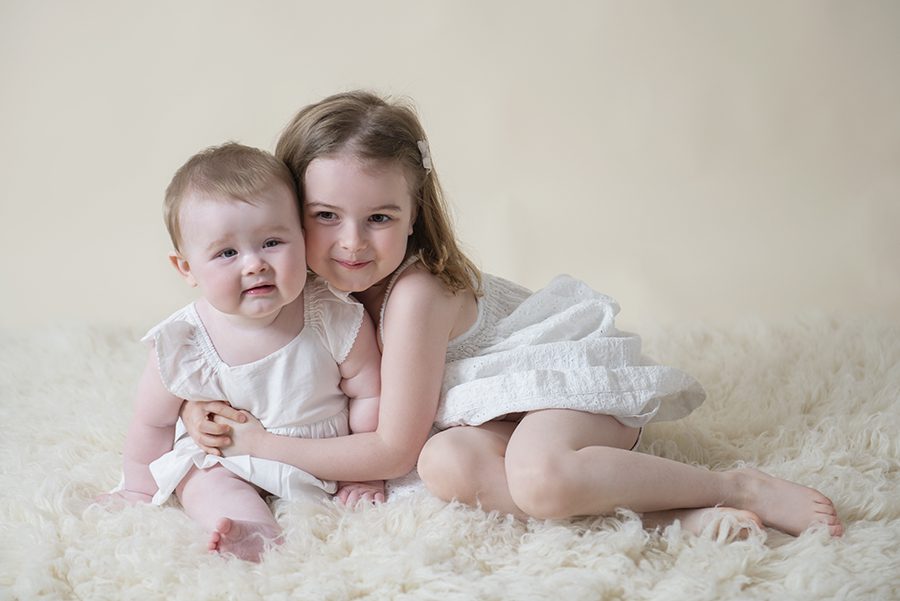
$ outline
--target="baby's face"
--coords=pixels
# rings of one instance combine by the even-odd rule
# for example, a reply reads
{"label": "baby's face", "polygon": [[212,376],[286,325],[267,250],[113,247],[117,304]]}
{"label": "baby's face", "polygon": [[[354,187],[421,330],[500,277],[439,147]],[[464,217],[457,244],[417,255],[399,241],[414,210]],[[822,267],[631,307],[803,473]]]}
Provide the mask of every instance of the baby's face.
{"label": "baby's face", "polygon": [[207,195],[193,194],[185,199],[179,215],[183,251],[173,258],[173,262],[188,282],[199,287],[203,295],[212,306],[223,313],[256,319],[270,317],[298,298],[305,284],[306,268],[304,241],[299,214],[293,194],[278,182],[256,194],[252,204],[232,199],[211,198]]}

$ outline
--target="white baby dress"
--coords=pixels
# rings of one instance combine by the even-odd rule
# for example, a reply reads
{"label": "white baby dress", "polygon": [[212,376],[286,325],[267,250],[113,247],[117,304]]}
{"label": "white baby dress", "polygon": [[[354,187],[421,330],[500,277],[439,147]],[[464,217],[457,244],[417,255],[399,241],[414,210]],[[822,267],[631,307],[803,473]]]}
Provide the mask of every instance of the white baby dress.
{"label": "white baby dress", "polygon": [[[551,408],[561,408],[610,415],[629,427],[641,427],[652,420],[661,421],[678,419],[687,415],[703,402],[706,393],[694,378],[675,368],[658,365],[641,355],[641,342],[638,336],[616,330],[614,320],[619,308],[614,300],[593,290],[585,283],[566,275],[557,276],[544,288],[534,293],[523,287],[493,275],[483,273],[483,296],[479,298],[477,318],[472,328],[449,342],[439,407],[434,425],[439,429],[460,425],[478,425],[506,414]],[[415,261],[414,256],[401,266],[390,283],[391,288],[398,275]]]}
{"label": "white baby dress", "polygon": [[[348,434],[348,399],[339,387],[341,379],[338,365],[343,362],[353,345],[363,319],[363,306],[346,298],[338,298],[318,279],[309,279],[304,290],[304,328],[291,342],[268,356],[248,364],[229,366],[219,357],[193,303],[183,308],[150,330],[142,341],[155,343],[163,385],[175,396],[189,400],[227,400],[236,408],[246,410],[259,419],[268,431],[281,435],[310,438],[334,437]],[[187,434],[182,423],[178,420],[174,449],[150,464],[150,470],[159,488],[153,499],[154,504],[164,503],[193,465],[202,469],[219,464],[271,494],[286,499],[318,497],[336,490],[336,482],[321,480],[302,470],[284,463],[248,456],[220,457],[206,454]]]}

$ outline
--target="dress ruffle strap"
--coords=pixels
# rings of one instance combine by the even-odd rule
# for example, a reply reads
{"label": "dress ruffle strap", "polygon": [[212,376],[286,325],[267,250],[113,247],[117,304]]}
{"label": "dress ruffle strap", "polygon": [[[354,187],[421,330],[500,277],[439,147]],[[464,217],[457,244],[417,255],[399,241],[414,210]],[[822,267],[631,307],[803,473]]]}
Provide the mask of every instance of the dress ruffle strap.
{"label": "dress ruffle strap", "polygon": [[174,395],[182,399],[197,400],[218,400],[227,398],[217,375],[214,363],[210,359],[210,353],[215,353],[205,335],[198,326],[185,320],[173,320],[163,322],[149,332],[141,341],[150,342],[155,346],[158,365],[162,383]]}
{"label": "dress ruffle strap", "polygon": [[348,293],[337,291],[320,280],[314,280],[308,283],[305,292],[307,296],[307,324],[313,327],[338,364],[344,361],[352,348],[359,332],[363,319],[364,307]]}

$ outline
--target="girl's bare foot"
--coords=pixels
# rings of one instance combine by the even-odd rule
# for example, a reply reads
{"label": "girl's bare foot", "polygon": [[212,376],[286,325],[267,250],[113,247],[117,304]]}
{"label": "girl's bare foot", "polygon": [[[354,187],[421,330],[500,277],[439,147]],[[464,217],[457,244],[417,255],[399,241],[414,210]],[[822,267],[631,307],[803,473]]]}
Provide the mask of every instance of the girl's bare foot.
{"label": "girl's bare foot", "polygon": [[259,562],[268,542],[269,543],[281,544],[280,531],[271,525],[253,522],[222,518],[217,522],[216,529],[211,533],[208,545],[208,550],[223,553],[230,553],[241,559],[254,562]]}
{"label": "girl's bare foot", "polygon": [[810,527],[819,524],[824,524],[832,536],[842,536],[843,527],[832,501],[816,490],[793,482],[771,476],[753,468],[743,468],[727,472],[738,478],[739,502],[734,504],[757,514],[765,525],[795,536],[800,534]]}
{"label": "girl's bare foot", "polygon": [[679,521],[683,530],[698,536],[708,536],[717,541],[745,540],[754,529],[762,529],[764,523],[754,512],[727,507],[708,507],[706,508],[682,509],[648,513],[643,516],[644,526],[650,528],[665,527]]}

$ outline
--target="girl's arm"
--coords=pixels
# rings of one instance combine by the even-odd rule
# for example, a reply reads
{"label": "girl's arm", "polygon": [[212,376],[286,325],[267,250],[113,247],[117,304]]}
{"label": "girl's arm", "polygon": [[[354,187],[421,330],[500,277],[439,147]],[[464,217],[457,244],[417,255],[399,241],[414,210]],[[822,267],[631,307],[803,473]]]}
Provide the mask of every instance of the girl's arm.
{"label": "girl's arm", "polygon": [[435,277],[423,271],[411,269],[398,278],[391,295],[385,315],[379,416],[376,431],[326,439],[307,439],[277,436],[267,432],[252,421],[243,425],[232,423],[234,444],[224,452],[230,455],[234,447],[238,452],[288,463],[324,479],[350,481],[396,478],[406,474],[414,467],[420,451],[430,432],[437,409],[449,336],[462,304],[462,296],[449,293]]}
{"label": "girl's arm", "polygon": [[158,369],[155,349],[151,349],[149,359],[139,382],[136,396],[134,413],[126,437],[123,455],[124,488],[118,494],[126,499],[136,501],[149,501],[158,488],[149,470],[149,464],[173,448],[175,425],[182,400],[166,390],[161,381]]}

